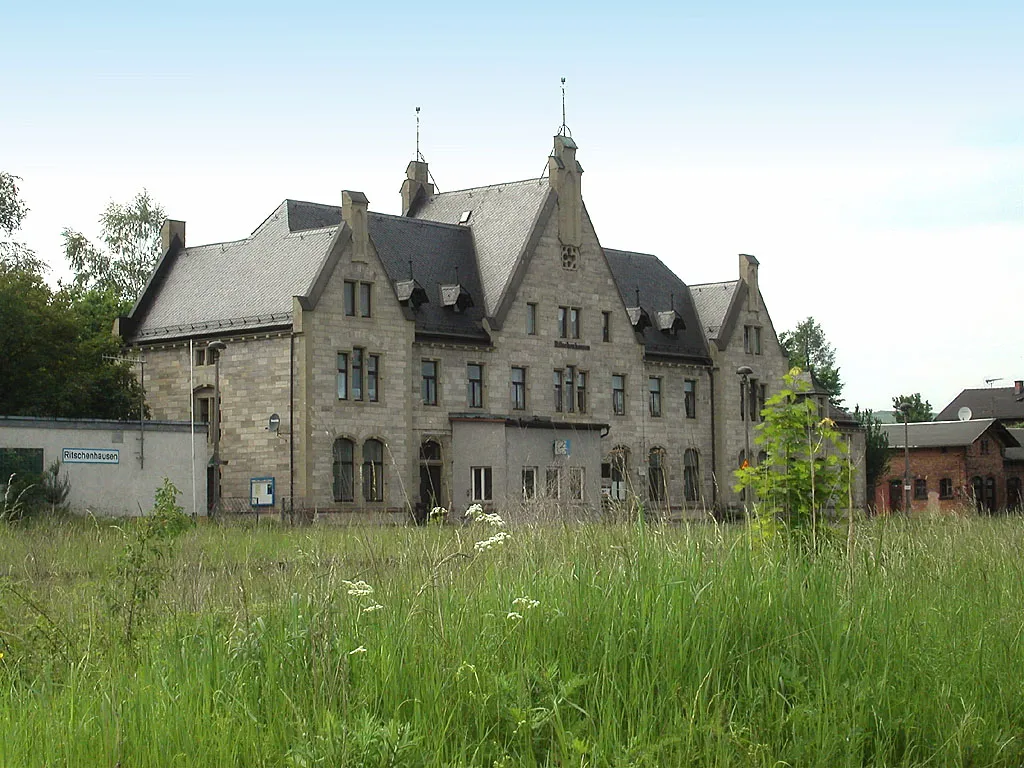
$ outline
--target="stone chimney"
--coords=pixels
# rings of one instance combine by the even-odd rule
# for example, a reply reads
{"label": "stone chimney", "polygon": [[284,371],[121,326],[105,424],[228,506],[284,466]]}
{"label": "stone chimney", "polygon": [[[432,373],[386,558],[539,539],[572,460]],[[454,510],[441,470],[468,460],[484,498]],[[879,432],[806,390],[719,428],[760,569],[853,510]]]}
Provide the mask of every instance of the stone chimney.
{"label": "stone chimney", "polygon": [[402,202],[402,216],[411,216],[412,207],[421,193],[425,196],[433,195],[435,186],[429,182],[428,164],[424,161],[411,161],[407,167],[407,177],[404,181],[401,188]]}
{"label": "stone chimney", "polygon": [[753,255],[743,254],[739,254],[739,280],[746,285],[748,293],[747,302],[747,309],[751,311],[756,311],[759,309],[758,302],[759,293],[758,276],[758,270],[759,262]]}
{"label": "stone chimney", "polygon": [[1015,396],[1019,399],[1024,395],[1024,380],[1014,380],[1014,392]]}
{"label": "stone chimney", "polygon": [[572,138],[566,135],[559,134],[554,137],[554,147],[548,163],[550,183],[557,195],[558,205],[558,232],[560,241],[564,245],[580,247],[582,238],[582,211],[581,178],[583,170],[576,158],[577,146]]}
{"label": "stone chimney", "polygon": [[367,261],[369,253],[369,238],[367,224],[368,200],[362,192],[342,190],[342,219],[352,232],[353,260]]}
{"label": "stone chimney", "polygon": [[185,246],[185,231],[186,225],[184,221],[166,219],[162,222],[161,229],[161,244],[162,254],[166,254],[169,250],[172,242],[176,235],[179,239],[183,249]]}

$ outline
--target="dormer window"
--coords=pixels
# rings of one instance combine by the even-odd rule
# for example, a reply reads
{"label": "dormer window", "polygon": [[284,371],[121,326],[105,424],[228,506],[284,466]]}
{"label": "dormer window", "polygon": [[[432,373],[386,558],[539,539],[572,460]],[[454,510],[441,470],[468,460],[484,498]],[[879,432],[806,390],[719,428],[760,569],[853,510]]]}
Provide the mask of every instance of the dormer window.
{"label": "dormer window", "polygon": [[455,313],[462,313],[468,308],[475,305],[470,294],[461,284],[457,284],[444,285],[440,285],[442,304],[444,307],[452,309]]}
{"label": "dormer window", "polygon": [[464,225],[468,224],[473,210],[466,210],[461,213],[459,221],[459,225]]}
{"label": "dormer window", "polygon": [[401,304],[406,306],[410,306],[414,309],[418,309],[420,305],[429,301],[426,291],[417,281],[413,279],[399,281],[395,283],[395,288],[398,299]]}
{"label": "dormer window", "polygon": [[656,317],[658,330],[674,337],[679,329],[685,329],[685,324],[678,312],[673,309],[656,313]]}
{"label": "dormer window", "polygon": [[627,314],[635,331],[642,332],[646,328],[652,325],[650,317],[646,311],[641,306],[627,307]]}
{"label": "dormer window", "polygon": [[567,245],[563,244],[561,247],[561,261],[563,269],[570,270],[575,270],[578,268],[579,256],[579,247],[572,245]]}

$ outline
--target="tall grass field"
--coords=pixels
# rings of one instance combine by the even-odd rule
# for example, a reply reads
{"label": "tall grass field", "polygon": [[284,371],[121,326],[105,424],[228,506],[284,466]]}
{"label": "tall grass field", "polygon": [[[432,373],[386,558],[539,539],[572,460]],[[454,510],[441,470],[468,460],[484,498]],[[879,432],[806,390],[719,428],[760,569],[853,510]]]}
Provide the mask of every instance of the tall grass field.
{"label": "tall grass field", "polygon": [[751,545],[742,527],[621,525],[509,527],[507,539],[481,524],[419,528],[297,528],[209,525],[187,530],[168,547],[125,559],[132,524],[42,520],[0,528],[0,766],[452,766],[1022,766],[1024,756],[1024,520],[951,518],[925,521],[874,520],[837,533],[835,545],[816,555]]}

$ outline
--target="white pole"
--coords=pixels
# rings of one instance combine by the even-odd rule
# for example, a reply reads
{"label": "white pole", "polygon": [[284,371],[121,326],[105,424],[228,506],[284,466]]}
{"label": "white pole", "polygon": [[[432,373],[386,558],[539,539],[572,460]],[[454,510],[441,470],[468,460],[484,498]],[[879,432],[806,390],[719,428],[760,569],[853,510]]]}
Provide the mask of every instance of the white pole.
{"label": "white pole", "polygon": [[191,469],[193,509],[192,517],[196,520],[197,514],[197,495],[195,469],[196,454],[195,443],[195,406],[194,389],[193,366],[194,360],[193,341],[190,337],[189,344],[189,364],[190,378],[189,382],[190,418]]}

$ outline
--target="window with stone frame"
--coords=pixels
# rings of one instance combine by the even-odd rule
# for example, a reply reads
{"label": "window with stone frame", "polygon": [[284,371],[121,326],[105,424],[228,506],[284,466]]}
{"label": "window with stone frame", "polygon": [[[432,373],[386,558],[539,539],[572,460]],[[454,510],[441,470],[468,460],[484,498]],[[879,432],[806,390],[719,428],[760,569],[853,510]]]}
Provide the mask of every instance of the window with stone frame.
{"label": "window with stone frame", "polygon": [[526,406],[526,368],[513,366],[511,369],[511,379],[510,383],[511,395],[511,406],[513,410],[525,410]]}
{"label": "window with stone frame", "polygon": [[667,486],[664,466],[665,458],[665,450],[660,447],[654,447],[649,450],[648,461],[648,496],[651,501],[663,501],[667,496]]}
{"label": "window with stone frame", "polygon": [[522,467],[522,478],[523,500],[533,500],[537,494],[537,467]]}
{"label": "window with stone frame", "polygon": [[580,252],[578,247],[574,245],[570,245],[562,244],[561,249],[561,262],[563,269],[570,270],[574,270],[578,269]]}
{"label": "window with stone frame", "polygon": [[662,381],[661,377],[649,377],[649,415],[652,417],[661,417],[662,413]]}
{"label": "window with stone frame", "polygon": [[346,438],[339,438],[334,441],[332,452],[333,457],[332,468],[332,485],[333,497],[334,501],[347,502],[354,501],[354,461],[355,447],[354,442]]}
{"label": "window with stone frame", "polygon": [[384,502],[384,476],[383,459],[384,449],[382,441],[370,439],[364,442],[363,449],[362,479],[363,489],[363,499],[367,502]]}
{"label": "window with stone frame", "polygon": [[355,347],[350,351],[338,352],[336,356],[337,365],[336,380],[337,398],[341,400],[380,402],[382,372],[380,355],[367,352],[364,348]]}
{"label": "window with stone frame", "polygon": [[562,412],[564,408],[564,395],[563,391],[564,369],[554,369],[553,374],[553,389],[554,401],[553,403],[555,412]]}
{"label": "window with stone frame", "polygon": [[545,494],[548,499],[560,499],[561,472],[561,468],[557,466],[546,467],[545,488]]}
{"label": "window with stone frame", "polygon": [[613,414],[618,415],[625,415],[626,410],[625,403],[625,376],[620,374],[612,374],[612,405]]}
{"label": "window with stone frame", "polygon": [[696,419],[696,380],[686,379],[684,382],[684,409],[686,418],[692,419]]}
{"label": "window with stone frame", "polygon": [[483,408],[483,364],[477,363],[467,363],[467,405],[471,408]]}
{"label": "window with stone frame", "polygon": [[701,496],[701,487],[699,465],[699,455],[697,449],[689,448],[684,453],[684,461],[683,465],[684,477],[684,499],[688,502],[696,502],[700,500]]}
{"label": "window with stone frame", "polygon": [[569,467],[569,499],[579,501],[584,500],[585,478],[585,471],[584,467],[575,467]]}
{"label": "window with stone frame", "polygon": [[748,325],[744,327],[744,345],[745,353],[749,354],[762,355],[761,338],[761,327],[757,326]]}
{"label": "window with stone frame", "polygon": [[559,337],[563,339],[580,339],[581,309],[577,307],[565,306],[559,306],[558,311],[558,329]]}
{"label": "window with stone frame", "polygon": [[422,376],[421,385],[421,391],[422,401],[424,405],[438,405],[438,362],[434,360],[421,360],[421,372]]}
{"label": "window with stone frame", "polygon": [[526,311],[526,331],[527,335],[537,335],[537,303],[528,303]]}
{"label": "window with stone frame", "polygon": [[602,342],[611,342],[611,313],[607,311],[602,311]]}

